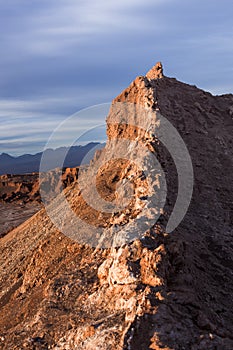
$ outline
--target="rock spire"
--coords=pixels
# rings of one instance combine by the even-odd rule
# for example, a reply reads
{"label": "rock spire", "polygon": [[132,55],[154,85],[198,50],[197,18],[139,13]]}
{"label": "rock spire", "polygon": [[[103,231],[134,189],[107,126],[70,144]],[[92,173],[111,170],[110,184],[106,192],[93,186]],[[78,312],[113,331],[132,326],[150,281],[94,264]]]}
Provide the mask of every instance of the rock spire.
{"label": "rock spire", "polygon": [[163,72],[163,66],[161,62],[157,62],[155,66],[150,70],[148,72],[146,75],[146,77],[150,80],[159,79],[164,77]]}

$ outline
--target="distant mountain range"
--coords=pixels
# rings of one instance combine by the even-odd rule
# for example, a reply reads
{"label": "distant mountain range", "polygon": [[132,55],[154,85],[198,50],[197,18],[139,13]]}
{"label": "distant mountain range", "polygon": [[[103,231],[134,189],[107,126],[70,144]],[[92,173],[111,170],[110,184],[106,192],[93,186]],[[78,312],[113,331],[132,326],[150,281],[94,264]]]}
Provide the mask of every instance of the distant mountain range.
{"label": "distant mountain range", "polygon": [[[64,167],[76,167],[80,165],[84,157],[88,154],[87,158],[86,163],[92,158],[94,154],[96,149],[100,149],[104,146],[102,144],[93,142],[83,146],[73,146],[69,148],[65,147],[61,147],[54,150],[50,149],[45,150],[44,153],[47,159],[49,159],[48,164],[46,164],[46,168],[42,169],[47,171],[56,168],[58,163],[59,163],[59,159],[63,159],[65,155]],[[23,174],[35,172],[39,172],[41,159],[44,152],[41,152],[34,155],[29,154],[25,154],[21,156],[15,157],[5,153],[0,154],[0,175],[7,174]]]}

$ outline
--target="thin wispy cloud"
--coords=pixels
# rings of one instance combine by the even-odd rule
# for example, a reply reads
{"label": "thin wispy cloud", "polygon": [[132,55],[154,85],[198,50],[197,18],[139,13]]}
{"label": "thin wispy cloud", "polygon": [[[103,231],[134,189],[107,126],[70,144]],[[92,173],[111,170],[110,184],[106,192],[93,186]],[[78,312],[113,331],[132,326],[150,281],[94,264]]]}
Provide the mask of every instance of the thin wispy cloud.
{"label": "thin wispy cloud", "polygon": [[[94,2],[89,0],[85,1],[67,0],[57,1],[53,0],[49,2],[42,2],[38,7],[38,2],[25,5],[25,8],[19,9],[20,17],[16,16],[17,12],[10,18],[14,24],[13,30],[9,29],[9,33],[4,37],[12,41],[21,55],[35,54],[45,56],[54,56],[66,54],[64,50],[75,45],[84,44],[100,35],[108,37],[115,33],[122,33],[125,31],[141,32],[149,29],[147,18],[140,15],[141,11],[147,6],[160,6],[165,2],[161,0],[146,0],[142,3],[140,0],[114,1],[108,1]],[[13,1],[5,7],[10,11],[18,2]]]}

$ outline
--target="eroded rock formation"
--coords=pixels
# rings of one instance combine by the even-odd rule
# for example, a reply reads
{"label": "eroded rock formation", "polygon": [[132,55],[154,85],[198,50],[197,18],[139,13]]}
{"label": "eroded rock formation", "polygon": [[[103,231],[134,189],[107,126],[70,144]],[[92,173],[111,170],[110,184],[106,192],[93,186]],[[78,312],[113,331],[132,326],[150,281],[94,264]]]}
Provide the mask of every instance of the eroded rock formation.
{"label": "eroded rock formation", "polygon": [[[232,142],[233,124],[231,110],[233,103],[233,95],[216,96],[162,75],[160,65],[146,77],[139,77],[113,101],[113,105],[107,120],[108,141],[105,150],[95,158],[94,163],[102,157],[107,161],[109,156],[122,150],[122,140],[130,140],[129,148],[124,149],[126,155],[133,152],[132,142],[140,144],[158,158],[166,175],[168,193],[165,207],[158,222],[143,235],[123,244],[119,247],[100,248],[78,243],[65,236],[57,229],[43,209],[32,218],[0,240],[1,257],[0,272],[1,295],[0,340],[2,349],[126,349],[130,350],[159,349],[214,349],[229,350],[233,348],[233,317],[232,306],[233,278],[232,213],[233,209],[232,188]],[[103,227],[105,233],[116,227],[123,229],[137,218],[144,209],[145,198],[149,197],[148,186],[152,185],[159,189],[160,177],[153,183],[125,160],[111,160],[98,172],[96,181],[102,198],[114,200],[117,183],[132,178],[133,188],[133,197],[127,208],[113,215],[101,213],[89,206],[82,197],[79,183],[75,182],[64,191],[67,200],[78,216],[93,225],[93,233],[96,227]],[[187,215],[174,232],[167,234],[165,228],[177,197],[177,175],[173,160],[156,138],[157,122],[157,113],[162,114],[175,126],[186,143],[192,159],[195,179],[193,196]],[[151,119],[145,119],[143,114],[132,114],[134,126],[122,120],[115,123],[119,115],[114,106],[125,102],[142,107],[151,113]],[[54,210],[64,216],[66,212],[63,201],[55,200]],[[148,128],[134,127],[141,124],[141,120],[146,120]]]}
{"label": "eroded rock formation", "polygon": [[[31,173],[33,174],[15,175],[8,174],[0,176],[0,237],[3,237],[7,233],[24,222],[41,209],[42,205],[39,184],[39,173]],[[71,185],[75,181],[77,180],[78,174],[78,168],[65,168],[62,172],[62,178],[60,183],[57,185],[55,179],[57,170],[52,170],[46,174],[44,181],[48,181],[51,185],[56,184],[56,190],[58,194],[64,188]]]}

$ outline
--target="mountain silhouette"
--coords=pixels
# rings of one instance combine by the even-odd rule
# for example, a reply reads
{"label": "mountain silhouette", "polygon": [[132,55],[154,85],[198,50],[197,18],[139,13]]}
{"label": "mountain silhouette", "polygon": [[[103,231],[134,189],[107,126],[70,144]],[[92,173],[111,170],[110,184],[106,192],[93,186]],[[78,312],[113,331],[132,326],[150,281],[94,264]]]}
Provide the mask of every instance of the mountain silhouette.
{"label": "mountain silhouette", "polygon": [[[83,146],[73,146],[69,148],[65,147],[61,147],[54,150],[50,149],[45,150],[44,152],[49,161],[47,165],[43,170],[46,171],[56,168],[59,163],[59,160],[67,153],[63,166],[64,167],[76,167],[80,165],[84,157],[94,148],[98,147],[102,148],[103,146],[98,143],[90,143]],[[0,156],[0,175],[7,174],[24,174],[28,173],[39,172],[41,160],[43,153],[41,152],[34,155],[26,154],[16,157],[11,156],[3,152]]]}

